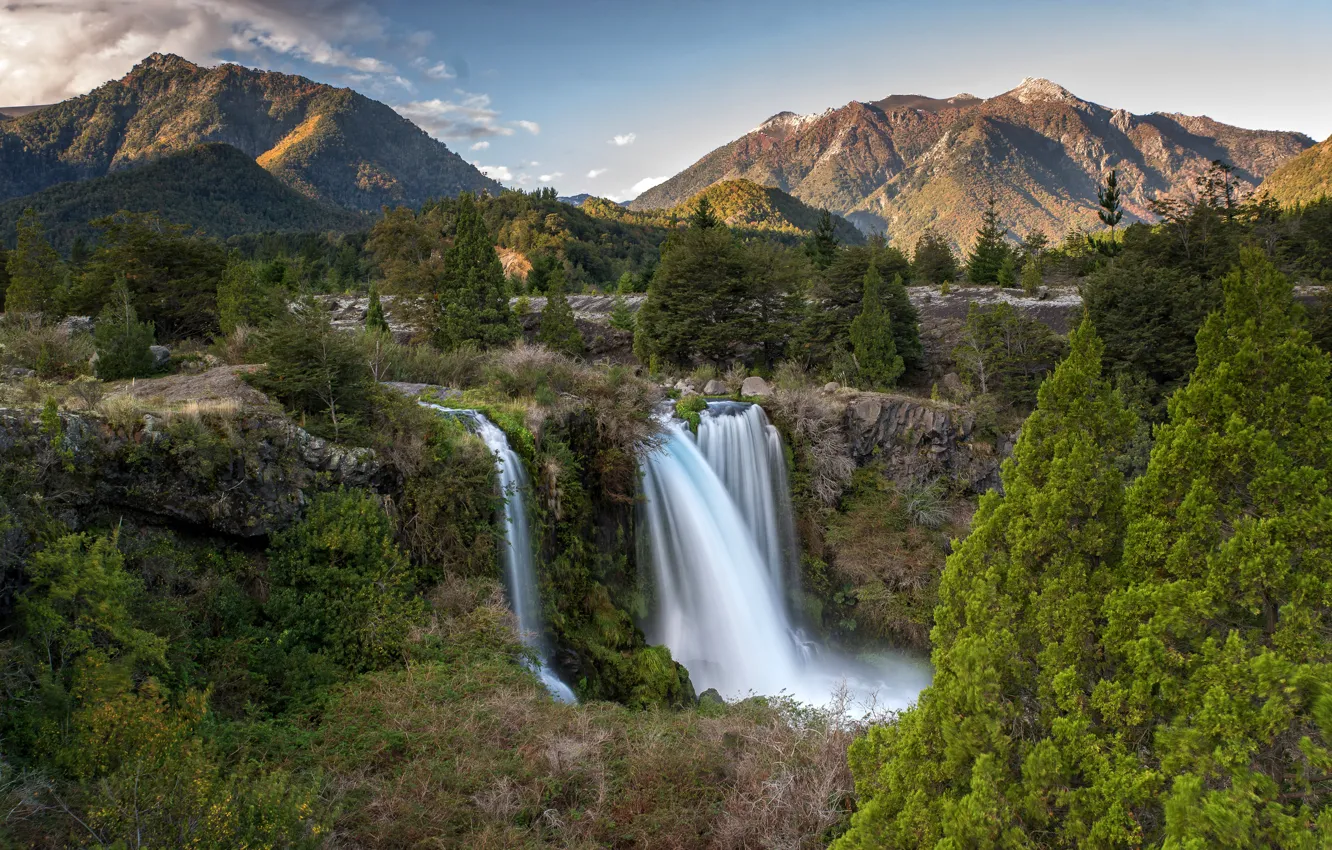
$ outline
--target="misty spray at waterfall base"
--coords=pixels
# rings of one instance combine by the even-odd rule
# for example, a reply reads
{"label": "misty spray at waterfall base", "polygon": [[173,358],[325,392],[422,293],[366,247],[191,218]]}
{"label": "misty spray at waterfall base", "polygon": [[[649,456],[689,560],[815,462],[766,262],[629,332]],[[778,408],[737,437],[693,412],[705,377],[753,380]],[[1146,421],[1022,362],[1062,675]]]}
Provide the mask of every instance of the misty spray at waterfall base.
{"label": "misty spray at waterfall base", "polygon": [[884,655],[869,663],[846,658],[807,639],[799,628],[786,592],[799,586],[799,555],[792,516],[785,458],[780,437],[758,405],[713,401],[701,415],[697,439],[680,420],[666,420],[666,442],[643,460],[644,501],[639,533],[646,558],[639,569],[651,568],[655,595],[654,614],[647,630],[650,641],[668,646],[675,660],[687,666],[696,689],[716,688],[727,699],[752,694],[773,695],[785,693],[806,702],[825,705],[843,685],[854,701],[883,708],[905,708],[930,681],[929,665],[903,653]]}

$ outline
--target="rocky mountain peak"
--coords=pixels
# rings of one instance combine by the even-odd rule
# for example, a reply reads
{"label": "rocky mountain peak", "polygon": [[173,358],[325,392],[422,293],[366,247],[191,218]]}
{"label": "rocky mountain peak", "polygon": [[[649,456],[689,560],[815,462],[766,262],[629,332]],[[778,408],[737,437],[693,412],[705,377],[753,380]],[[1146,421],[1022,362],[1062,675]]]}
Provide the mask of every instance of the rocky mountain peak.
{"label": "rocky mountain peak", "polygon": [[129,79],[149,71],[168,73],[183,71],[193,72],[199,70],[199,66],[175,54],[154,52],[136,64],[124,79]]}
{"label": "rocky mountain peak", "polygon": [[1047,79],[1031,77],[1027,77],[1015,88],[1006,93],[1024,104],[1055,101],[1062,102],[1076,102],[1080,99],[1063,87]]}

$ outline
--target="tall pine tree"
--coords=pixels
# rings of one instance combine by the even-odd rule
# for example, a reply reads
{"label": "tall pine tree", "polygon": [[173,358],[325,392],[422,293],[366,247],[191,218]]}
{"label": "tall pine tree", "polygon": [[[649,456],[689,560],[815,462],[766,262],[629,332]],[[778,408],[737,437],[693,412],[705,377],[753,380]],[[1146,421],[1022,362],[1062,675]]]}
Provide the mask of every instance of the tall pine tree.
{"label": "tall pine tree", "polygon": [[815,230],[807,240],[805,247],[807,253],[815,267],[820,270],[827,269],[833,262],[839,245],[830,211],[825,208],[820,211],[820,218]]}
{"label": "tall pine tree", "polygon": [[58,314],[65,287],[64,268],[59,256],[46,238],[44,230],[35,212],[29,208],[20,217],[17,228],[17,246],[7,257],[8,285],[5,292],[5,307],[8,312],[21,313],[38,313],[50,319]]}
{"label": "tall pine tree", "polygon": [[472,195],[464,192],[456,204],[456,231],[452,245],[444,253],[442,270],[437,281],[437,343],[447,351],[473,341],[483,347],[504,345],[518,336],[517,321],[509,306],[506,280],[489,230]]}
{"label": "tall pine tree", "polygon": [[864,387],[872,389],[885,389],[893,386],[904,371],[903,359],[897,352],[893,332],[892,318],[884,304],[881,290],[883,286],[882,278],[872,259],[864,277],[861,311],[851,323],[849,333],[860,382]]}
{"label": "tall pine tree", "polygon": [[1101,345],[1086,320],[1073,335],[1071,352],[1041,389],[1038,406],[1023,427],[1013,457],[1002,466],[1003,496],[992,490],[983,497],[970,533],[946,562],[932,636],[935,680],[896,724],[876,728],[852,746],[850,759],[862,803],[849,832],[834,846],[839,850],[867,848],[922,848],[1080,846],[1064,833],[1066,764],[1079,753],[1063,749],[1085,722],[1086,702],[1099,673],[1098,649],[1089,631],[1118,560],[1124,527],[1123,482],[1115,457],[1131,433],[1133,418],[1100,370]]}
{"label": "tall pine tree", "polygon": [[1006,231],[1000,222],[995,199],[991,198],[983,215],[982,224],[977,233],[976,240],[966,262],[967,279],[974,283],[994,283],[998,282],[1006,260],[1011,258],[1012,250],[1006,239]]}
{"label": "tall pine tree", "polygon": [[584,339],[577,326],[573,312],[566,296],[566,275],[562,264],[557,264],[551,271],[547,279],[547,301],[540,318],[537,340],[551,349],[571,356],[583,354],[584,346]]}
{"label": "tall pine tree", "polygon": [[365,323],[366,329],[374,333],[388,333],[390,329],[384,312],[377,285],[372,283],[369,291],[367,313]]}

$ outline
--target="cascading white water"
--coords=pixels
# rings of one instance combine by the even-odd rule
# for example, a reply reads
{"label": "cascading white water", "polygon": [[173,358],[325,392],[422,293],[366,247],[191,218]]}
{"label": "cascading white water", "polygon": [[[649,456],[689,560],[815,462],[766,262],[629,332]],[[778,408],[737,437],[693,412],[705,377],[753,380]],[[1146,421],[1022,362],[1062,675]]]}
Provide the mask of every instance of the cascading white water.
{"label": "cascading white water", "polygon": [[536,574],[534,549],[531,534],[531,523],[526,504],[529,482],[521,458],[514,452],[502,430],[480,412],[472,410],[457,410],[422,403],[426,406],[446,414],[467,416],[475,423],[475,432],[487,446],[495,458],[502,493],[505,499],[503,512],[506,546],[503,554],[506,583],[511,605],[518,620],[521,638],[525,645],[536,651],[539,661],[536,671],[552,696],[564,702],[576,703],[576,697],[570,688],[555,675],[548,665],[549,649],[543,637],[544,631]]}
{"label": "cascading white water", "polygon": [[739,402],[710,402],[701,415],[696,444],[710,467],[716,472],[743,516],[773,578],[779,588],[799,589],[799,558],[786,471],[786,460],[780,433],[759,405]]}
{"label": "cascading white water", "polygon": [[787,693],[809,702],[823,705],[843,683],[861,703],[872,699],[878,707],[901,708],[909,704],[929,681],[928,666],[902,655],[885,656],[870,667],[826,651],[809,652],[808,642],[794,630],[782,590],[796,543],[782,544],[782,523],[791,521],[784,457],[779,470],[774,462],[773,438],[780,454],[780,439],[757,406],[725,402],[712,403],[701,418],[698,442],[680,420],[665,421],[667,440],[643,460],[645,497],[639,533],[655,579],[655,612],[648,626],[649,638],[670,648],[675,659],[687,666],[697,689],[715,688],[726,696]]}

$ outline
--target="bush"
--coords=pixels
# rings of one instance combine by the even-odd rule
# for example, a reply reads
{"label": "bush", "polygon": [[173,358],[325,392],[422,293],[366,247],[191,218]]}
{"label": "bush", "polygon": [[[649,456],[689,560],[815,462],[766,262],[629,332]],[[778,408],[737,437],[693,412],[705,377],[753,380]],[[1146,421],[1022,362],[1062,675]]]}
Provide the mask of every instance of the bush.
{"label": "bush", "polygon": [[276,625],[315,652],[321,652],[348,671],[360,672],[402,662],[408,634],[424,617],[424,602],[414,595],[417,574],[394,542],[392,524],[379,503],[371,495],[353,490],[321,494],[313,500],[303,521],[277,537],[271,550],[270,575],[273,587],[266,608]]}
{"label": "bush", "polygon": [[153,355],[150,348],[154,343],[154,332],[150,323],[137,321],[137,314],[123,285],[100,314],[94,332],[94,345],[97,354],[96,373],[103,380],[114,380],[143,377],[151,373],[153,366]]}
{"label": "bush", "polygon": [[91,336],[85,333],[71,333],[57,326],[42,323],[39,317],[16,315],[4,317],[0,325],[0,357],[7,366],[31,369],[42,379],[69,379],[88,373],[94,349]]}

